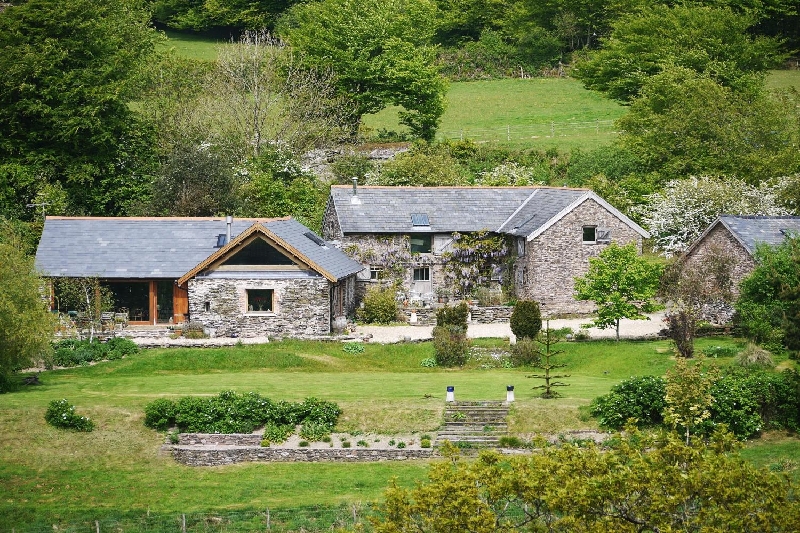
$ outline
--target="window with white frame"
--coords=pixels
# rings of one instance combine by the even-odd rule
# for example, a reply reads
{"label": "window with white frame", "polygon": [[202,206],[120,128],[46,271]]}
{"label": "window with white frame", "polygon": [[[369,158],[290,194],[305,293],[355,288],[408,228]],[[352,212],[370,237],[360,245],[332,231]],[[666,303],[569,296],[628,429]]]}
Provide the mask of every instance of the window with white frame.
{"label": "window with white frame", "polygon": [[275,311],[274,298],[274,289],[247,289],[247,308],[248,312],[267,312],[271,313]]}
{"label": "window with white frame", "polygon": [[370,280],[378,280],[383,279],[385,274],[385,270],[383,266],[370,265]]}
{"label": "window with white frame", "polygon": [[413,281],[430,281],[430,268],[428,267],[413,268]]}

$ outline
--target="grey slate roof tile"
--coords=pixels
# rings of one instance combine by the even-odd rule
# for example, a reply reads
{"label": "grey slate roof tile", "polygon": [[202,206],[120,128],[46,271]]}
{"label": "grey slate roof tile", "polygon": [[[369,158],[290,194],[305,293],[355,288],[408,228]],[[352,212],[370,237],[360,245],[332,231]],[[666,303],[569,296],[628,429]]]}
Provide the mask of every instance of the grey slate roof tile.
{"label": "grey slate roof tile", "polygon": [[[178,279],[216,251],[217,235],[226,233],[226,218],[97,218],[47,217],[36,256],[36,268],[47,276],[67,276],[71,277],[92,276],[104,278],[147,279],[157,278]],[[295,220],[273,220],[262,223],[268,228],[319,266],[338,279],[359,271],[363,267],[333,247],[322,248],[303,235],[310,230]],[[232,238],[249,228],[257,219],[233,219]]]}
{"label": "grey slate roof tile", "polygon": [[752,255],[755,251],[758,243],[777,245],[784,241],[786,236],[784,232],[786,230],[800,234],[800,217],[796,216],[745,216],[721,215],[720,220],[748,250]]}
{"label": "grey slate roof tile", "polygon": [[427,214],[430,222],[430,232],[438,233],[469,232],[485,229],[496,231],[502,226],[504,232],[527,236],[588,191],[579,189],[534,187],[358,187],[355,203],[352,188],[347,186],[333,186],[330,191],[342,231],[346,233],[405,233],[413,231],[412,214]]}

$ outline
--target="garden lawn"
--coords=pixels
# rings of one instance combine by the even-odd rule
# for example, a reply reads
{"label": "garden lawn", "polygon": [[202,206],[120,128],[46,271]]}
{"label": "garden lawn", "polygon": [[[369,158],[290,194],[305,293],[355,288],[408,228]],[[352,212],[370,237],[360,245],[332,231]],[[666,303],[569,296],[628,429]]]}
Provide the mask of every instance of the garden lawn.
{"label": "garden lawn", "polygon": [[[625,342],[601,341],[559,344],[570,387],[559,388],[563,398],[542,401],[532,387],[541,382],[527,377],[533,369],[480,369],[476,363],[465,369],[421,368],[420,361],[433,356],[432,344],[367,345],[364,354],[346,354],[339,343],[289,341],[264,345],[211,349],[152,349],[119,361],[102,362],[91,366],[41,372],[41,385],[24,387],[18,392],[0,395],[0,527],[23,532],[26,523],[54,524],[96,519],[126,513],[188,513],[211,510],[256,510],[362,502],[379,499],[390,478],[396,477],[400,485],[409,486],[426,475],[425,462],[361,464],[243,464],[210,468],[191,468],[176,464],[159,449],[165,436],[143,426],[143,407],[154,398],[217,394],[224,390],[255,391],[274,400],[300,400],[309,396],[337,402],[343,410],[337,430],[357,434],[368,432],[390,434],[432,432],[441,424],[446,386],[455,386],[456,399],[505,399],[506,385],[515,384],[517,399],[510,418],[511,431],[519,434],[550,433],[597,427],[583,412],[590,401],[630,375],[663,374],[674,362],[667,342]],[[53,429],[42,420],[48,402],[63,398],[75,405],[78,414],[91,416],[98,428],[90,434]],[[504,349],[504,340],[480,339],[475,344],[488,351]],[[733,345],[729,339],[700,340],[699,349],[717,344]]]}

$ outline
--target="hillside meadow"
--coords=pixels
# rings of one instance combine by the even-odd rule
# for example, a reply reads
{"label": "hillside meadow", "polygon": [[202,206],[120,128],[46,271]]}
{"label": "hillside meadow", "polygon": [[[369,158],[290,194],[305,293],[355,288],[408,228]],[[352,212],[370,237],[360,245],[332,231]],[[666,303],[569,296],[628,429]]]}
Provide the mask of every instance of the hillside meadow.
{"label": "hillside meadow", "polygon": [[[114,516],[163,516],[170,513],[251,512],[270,508],[275,512],[315,506],[329,511],[343,505],[361,505],[379,498],[391,478],[408,487],[426,475],[426,462],[339,464],[242,464],[210,468],[192,468],[179,465],[160,449],[165,435],[143,427],[143,407],[154,398],[217,394],[224,390],[255,391],[274,400],[299,400],[311,396],[336,402],[344,409],[336,430],[353,434],[418,434],[435,431],[442,422],[446,386],[455,386],[457,400],[505,399],[506,384],[515,384],[517,399],[509,418],[510,432],[527,437],[536,433],[556,434],[573,429],[595,429],[597,424],[584,413],[591,399],[609,391],[612,385],[634,374],[663,375],[673,363],[672,351],[667,341],[625,342],[602,341],[559,343],[571,386],[560,389],[563,398],[542,401],[531,388],[539,383],[527,377],[531,369],[484,368],[485,359],[462,369],[421,368],[420,361],[433,355],[432,344],[367,345],[363,355],[346,354],[339,343],[288,341],[264,345],[214,349],[150,349],[122,360],[41,372],[39,386],[24,386],[20,391],[0,397],[0,531],[38,531],[34,526],[91,522]],[[759,465],[770,466],[786,459],[800,461],[800,441],[794,436],[770,435],[750,445],[746,456]],[[42,418],[49,401],[64,398],[97,423],[96,431],[86,434],[53,429]],[[477,340],[477,352],[490,353],[506,349],[505,340]],[[732,339],[701,339],[699,348],[736,344]],[[731,364],[731,359],[719,358],[716,364]]]}
{"label": "hillside meadow", "polygon": [[[626,107],[604,97],[597,92],[586,90],[577,79],[563,78],[502,79],[451,83],[447,95],[447,106],[437,133],[437,139],[469,139],[479,142],[490,142],[517,148],[537,147],[542,149],[555,148],[565,152],[577,148],[588,150],[609,144],[617,135],[613,122],[625,114]],[[177,53],[194,59],[213,60],[224,42],[176,32],[167,32],[168,39],[162,46],[174,49]],[[404,129],[398,122],[398,107],[391,107],[373,115],[366,115],[363,120],[364,132],[369,136],[377,136],[381,131],[402,133]],[[768,88],[800,88],[800,70],[779,70],[770,72],[767,78]]]}

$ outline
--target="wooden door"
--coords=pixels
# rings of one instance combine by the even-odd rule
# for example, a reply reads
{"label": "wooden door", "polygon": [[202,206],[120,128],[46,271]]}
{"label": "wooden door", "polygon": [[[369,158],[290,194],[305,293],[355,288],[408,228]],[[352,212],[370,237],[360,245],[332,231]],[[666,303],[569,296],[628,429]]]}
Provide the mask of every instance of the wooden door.
{"label": "wooden door", "polygon": [[188,288],[175,285],[173,288],[173,321],[175,324],[182,323],[187,319],[189,311],[188,302]]}

